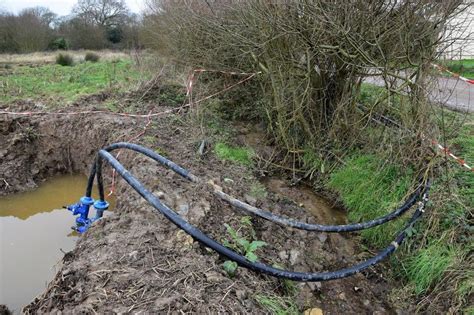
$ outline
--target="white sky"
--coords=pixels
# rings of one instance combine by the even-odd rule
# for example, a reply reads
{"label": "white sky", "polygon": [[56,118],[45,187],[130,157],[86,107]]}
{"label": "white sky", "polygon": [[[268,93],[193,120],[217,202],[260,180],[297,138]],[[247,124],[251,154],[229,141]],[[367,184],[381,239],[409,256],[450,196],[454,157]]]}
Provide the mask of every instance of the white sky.
{"label": "white sky", "polygon": [[[49,8],[52,11],[60,15],[68,15],[71,11],[72,8],[77,1],[78,0],[0,0],[0,9],[5,10],[11,12],[18,13],[22,9],[30,7],[41,6]],[[138,13],[144,8],[144,4],[145,0],[126,0],[127,5],[132,12]]]}

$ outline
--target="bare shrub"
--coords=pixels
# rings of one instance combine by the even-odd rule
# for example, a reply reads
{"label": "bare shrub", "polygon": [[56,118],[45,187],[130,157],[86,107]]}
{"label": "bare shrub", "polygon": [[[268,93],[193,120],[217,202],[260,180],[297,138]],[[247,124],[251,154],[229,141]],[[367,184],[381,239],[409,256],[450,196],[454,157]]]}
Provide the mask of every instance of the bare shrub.
{"label": "bare shrub", "polygon": [[72,66],[74,65],[74,61],[73,57],[69,54],[65,54],[61,53],[57,55],[56,60],[56,64],[63,66]]}
{"label": "bare shrub", "polygon": [[86,62],[87,61],[92,62],[94,63],[99,61],[100,57],[99,55],[93,52],[87,52],[84,58]]}
{"label": "bare shrub", "polygon": [[[308,148],[346,148],[364,140],[363,131],[372,111],[392,111],[401,116],[404,129],[416,130],[417,137],[397,142],[394,150],[408,161],[416,159],[422,149],[419,137],[428,131],[430,118],[426,93],[430,63],[436,59],[442,47],[447,23],[462,10],[461,1],[427,1],[423,0],[389,1],[370,0],[346,1],[314,0],[270,1],[174,1],[156,0],[151,3],[152,14],[146,16],[147,40],[156,48],[194,67],[251,72],[261,71],[259,82],[254,85],[255,102],[253,108],[267,123],[270,133],[290,152],[301,152]],[[361,85],[365,77],[376,77],[384,82],[386,90],[363,117],[357,109]]]}

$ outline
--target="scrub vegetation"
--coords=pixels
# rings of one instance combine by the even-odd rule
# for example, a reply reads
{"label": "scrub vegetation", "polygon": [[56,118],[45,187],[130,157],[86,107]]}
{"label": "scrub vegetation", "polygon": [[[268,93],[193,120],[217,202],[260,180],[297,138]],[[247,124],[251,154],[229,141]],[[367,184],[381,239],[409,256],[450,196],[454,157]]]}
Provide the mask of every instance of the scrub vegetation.
{"label": "scrub vegetation", "polygon": [[[278,169],[290,169],[294,179],[300,174],[318,189],[335,191],[347,210],[351,223],[370,219],[386,214],[401,204],[428,177],[435,179],[426,217],[410,231],[411,238],[391,261],[392,276],[405,284],[402,300],[417,301],[418,310],[438,311],[445,306],[444,300],[452,301],[450,310],[460,311],[469,307],[468,297],[472,295],[472,262],[468,254],[472,248],[469,234],[472,205],[472,175],[436,153],[427,139],[439,139],[454,147],[459,155],[472,160],[472,136],[465,134],[472,126],[461,121],[472,116],[453,114],[446,110],[433,109],[425,92],[430,84],[432,70],[431,63],[439,60],[438,52],[450,44],[437,40],[440,31],[436,25],[451,23],[456,15],[466,8],[458,2],[431,3],[428,12],[425,1],[403,1],[396,5],[374,1],[346,2],[306,1],[302,0],[279,3],[237,1],[230,4],[211,3],[200,1],[155,1],[154,12],[149,17],[154,34],[150,34],[150,41],[162,54],[173,56],[195,67],[261,74],[253,82],[244,84],[221,100],[220,106],[209,104],[217,121],[224,119],[241,119],[257,121],[265,125],[269,140],[282,150],[270,164]],[[407,216],[392,223],[361,232],[365,245],[373,249],[388,245],[406,221]],[[247,165],[247,153],[218,142],[214,150],[218,157]],[[233,78],[202,74],[207,86],[228,83]],[[376,76],[385,84],[382,88],[362,82],[367,76]],[[465,75],[470,62],[451,63],[450,70],[462,64]]]}

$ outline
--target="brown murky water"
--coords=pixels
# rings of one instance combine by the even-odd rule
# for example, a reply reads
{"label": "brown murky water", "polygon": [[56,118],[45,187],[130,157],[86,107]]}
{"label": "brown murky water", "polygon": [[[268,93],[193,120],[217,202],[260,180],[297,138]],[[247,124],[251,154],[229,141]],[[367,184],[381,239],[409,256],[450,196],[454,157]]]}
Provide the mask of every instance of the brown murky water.
{"label": "brown murky water", "polygon": [[323,224],[336,225],[347,224],[347,215],[344,210],[331,206],[326,200],[314,193],[310,187],[299,185],[301,186],[289,187],[285,181],[277,178],[271,178],[263,182],[263,183],[269,191],[286,197],[294,201],[304,208],[316,218],[317,223]]}
{"label": "brown murky water", "polygon": [[[66,252],[73,249],[79,236],[70,229],[74,224],[74,217],[65,209],[61,209],[63,205],[75,203],[84,195],[87,178],[81,175],[63,175],[51,179],[45,182],[37,189],[33,191],[4,197],[0,197],[0,304],[5,304],[12,310],[19,313],[23,307],[43,291],[56,272],[55,266]],[[113,209],[114,200],[109,200]]]}
{"label": "brown murky water", "polygon": [[[315,217],[317,223],[329,225],[336,225],[347,224],[347,214],[344,210],[333,206],[323,198],[314,193],[314,192],[310,187],[302,185],[291,187],[283,180],[276,178],[268,178],[262,181],[268,191],[284,196],[294,201],[306,209],[311,214]],[[264,131],[255,126],[251,126],[242,124],[237,126],[240,132],[240,140],[247,146],[257,149],[262,149],[265,145],[265,141],[266,137]]]}

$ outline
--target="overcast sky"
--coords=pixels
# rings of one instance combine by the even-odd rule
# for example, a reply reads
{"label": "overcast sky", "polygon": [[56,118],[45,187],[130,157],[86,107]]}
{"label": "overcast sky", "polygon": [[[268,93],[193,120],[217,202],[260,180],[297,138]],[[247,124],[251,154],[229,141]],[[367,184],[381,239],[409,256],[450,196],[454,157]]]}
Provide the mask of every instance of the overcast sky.
{"label": "overcast sky", "polygon": [[[70,13],[73,6],[78,0],[0,0],[0,9],[12,12],[17,13],[22,9],[30,7],[39,6],[47,7],[52,11],[60,15],[67,15]],[[143,9],[145,0],[126,0],[127,5],[132,12],[139,13]]]}

